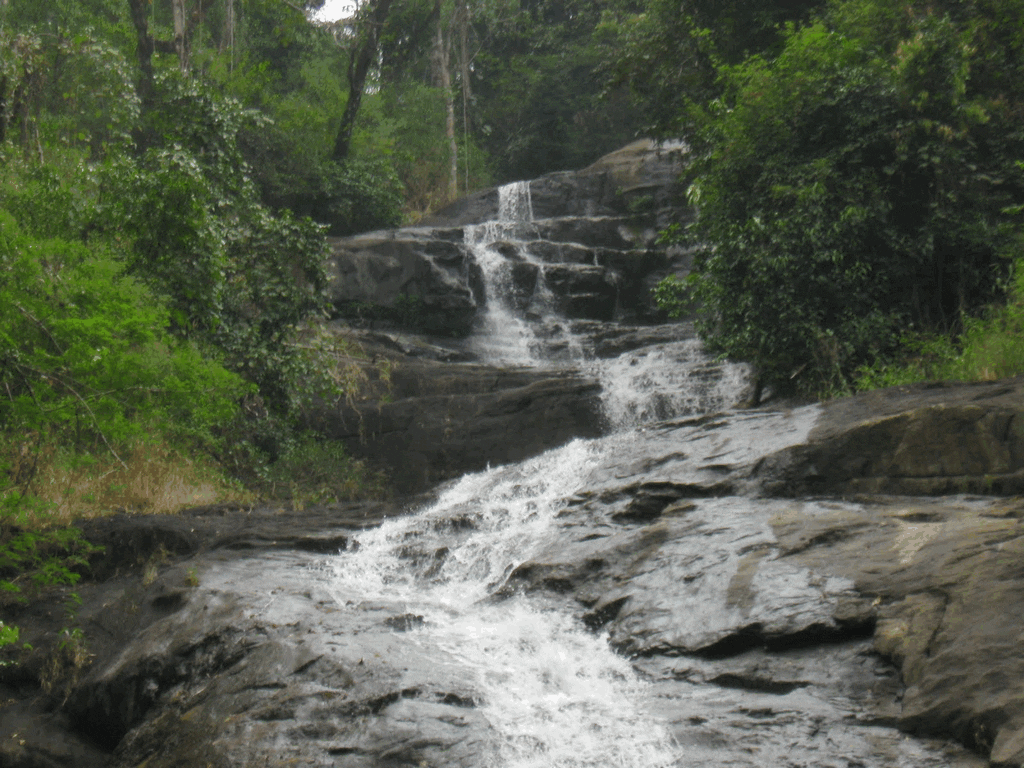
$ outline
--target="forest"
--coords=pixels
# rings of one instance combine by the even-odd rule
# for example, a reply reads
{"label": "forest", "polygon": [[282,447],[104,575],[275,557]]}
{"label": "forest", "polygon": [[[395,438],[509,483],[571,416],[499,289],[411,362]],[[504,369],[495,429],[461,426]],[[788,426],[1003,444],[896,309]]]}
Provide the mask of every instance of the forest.
{"label": "forest", "polygon": [[[317,397],[343,397],[358,385],[350,362],[360,352],[324,330],[326,237],[409,223],[476,188],[582,166],[638,136],[686,140],[692,151],[685,184],[699,214],[692,224],[668,226],[661,238],[698,249],[694,273],[662,282],[658,300],[670,316],[697,310],[699,331],[713,353],[755,363],[766,388],[820,398],[924,378],[991,378],[1024,372],[1024,0],[362,0],[347,20],[313,22],[318,0],[0,0],[0,588],[11,600],[37,585],[74,582],[90,548],[68,525],[82,515],[117,509],[161,511],[215,499],[291,494],[302,468],[327,462],[338,471],[304,492],[321,499],[364,497],[382,492],[383,480],[298,424],[302,405]],[[0,625],[0,644],[15,641],[16,629]]]}

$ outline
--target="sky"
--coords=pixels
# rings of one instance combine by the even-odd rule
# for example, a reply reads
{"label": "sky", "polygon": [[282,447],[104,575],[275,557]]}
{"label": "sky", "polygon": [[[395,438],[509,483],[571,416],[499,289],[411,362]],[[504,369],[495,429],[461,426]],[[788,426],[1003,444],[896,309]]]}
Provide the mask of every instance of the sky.
{"label": "sky", "polygon": [[350,16],[356,4],[353,0],[327,0],[324,6],[313,17],[318,20],[330,22]]}

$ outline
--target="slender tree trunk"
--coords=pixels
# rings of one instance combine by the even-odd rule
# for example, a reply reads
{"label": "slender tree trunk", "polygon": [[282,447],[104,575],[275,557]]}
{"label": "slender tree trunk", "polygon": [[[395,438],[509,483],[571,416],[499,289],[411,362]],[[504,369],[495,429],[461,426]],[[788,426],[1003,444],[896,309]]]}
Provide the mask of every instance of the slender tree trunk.
{"label": "slender tree trunk", "polygon": [[468,47],[469,9],[466,0],[459,0],[458,7],[458,22],[460,41],[460,67],[463,121],[463,160],[465,175],[464,191],[469,191],[469,176],[470,176],[468,139],[470,131],[468,119],[468,105],[472,97],[470,74],[470,64]]}
{"label": "slender tree trunk", "polygon": [[353,130],[360,106],[367,78],[372,67],[377,62],[381,30],[389,13],[393,0],[376,0],[371,5],[365,6],[367,10],[363,20],[358,23],[360,40],[357,50],[350,57],[348,69],[349,95],[335,142],[332,157],[336,162],[348,158]]}
{"label": "slender tree trunk", "polygon": [[229,65],[229,72],[233,72],[234,61],[235,33],[235,0],[226,0],[225,27],[222,42],[222,47],[226,47],[228,51]]}
{"label": "slender tree trunk", "polygon": [[155,42],[148,30],[148,0],[129,0],[130,12],[137,36],[137,57],[139,65],[140,74],[136,89],[138,94],[143,112],[152,106],[153,96],[153,71],[152,58],[155,51]]}
{"label": "slender tree trunk", "polygon": [[445,103],[446,136],[449,147],[449,174],[447,195],[449,200],[457,198],[458,188],[458,153],[455,128],[454,102],[452,88],[450,69],[450,39],[446,39],[441,19],[439,17],[436,29],[434,54],[435,72],[435,78],[444,95]]}
{"label": "slender tree trunk", "polygon": [[188,36],[186,26],[187,23],[186,18],[185,0],[172,0],[172,8],[174,32],[173,45],[175,52],[178,56],[180,69],[184,72],[188,70]]}

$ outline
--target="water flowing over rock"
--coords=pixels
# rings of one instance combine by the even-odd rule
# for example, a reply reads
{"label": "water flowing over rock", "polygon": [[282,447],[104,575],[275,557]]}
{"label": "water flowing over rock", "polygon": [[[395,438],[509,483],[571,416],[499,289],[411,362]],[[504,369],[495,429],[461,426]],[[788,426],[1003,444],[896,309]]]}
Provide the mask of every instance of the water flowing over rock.
{"label": "water flowing over rock", "polygon": [[[174,517],[119,517],[91,522],[87,535],[108,547],[81,593],[81,620],[96,658],[83,677],[63,693],[27,696],[63,618],[59,607],[32,604],[17,618],[37,651],[0,681],[15,703],[1,708],[0,763],[18,768],[59,765],[125,767],[304,765],[337,767],[594,768],[628,767],[974,768],[1024,765],[1024,658],[1020,646],[1024,598],[1024,503],[1014,497],[1024,471],[1024,380],[893,389],[823,404],[776,403],[740,410],[750,375],[745,367],[707,359],[687,324],[628,324],[643,313],[623,310],[621,289],[610,321],[599,311],[573,312],[611,273],[628,280],[615,260],[593,244],[575,215],[604,228],[620,189],[658,211],[665,186],[628,185],[636,147],[585,172],[484,192],[449,211],[432,236],[442,255],[424,251],[419,236],[373,234],[364,242],[394,243],[395,286],[463,280],[468,336],[409,334],[393,316],[367,315],[361,340],[371,355],[391,361],[391,383],[377,382],[381,402],[323,406],[308,417],[397,472],[412,495],[387,502],[292,509],[209,507]],[[363,275],[344,288],[371,291],[380,253],[368,247]],[[603,267],[600,280],[580,269],[567,289],[562,264]],[[570,242],[547,239],[554,230],[580,232]],[[543,218],[558,203],[560,221]]]}
{"label": "water flowing over rock", "polygon": [[[331,298],[339,317],[365,323],[461,337],[470,334],[487,302],[479,269],[487,267],[473,251],[484,240],[507,257],[529,264],[517,274],[518,289],[528,301],[539,271],[548,277],[540,283],[550,291],[557,309],[566,317],[580,319],[650,319],[660,316],[650,297],[651,288],[669,271],[686,268],[686,252],[656,244],[658,226],[689,216],[677,181],[685,148],[644,141],[637,142],[581,171],[554,174],[518,185],[522,196],[518,212],[500,198],[516,185],[480,192],[456,203],[414,227],[332,239]],[[519,223],[517,228],[478,230],[482,222]]]}

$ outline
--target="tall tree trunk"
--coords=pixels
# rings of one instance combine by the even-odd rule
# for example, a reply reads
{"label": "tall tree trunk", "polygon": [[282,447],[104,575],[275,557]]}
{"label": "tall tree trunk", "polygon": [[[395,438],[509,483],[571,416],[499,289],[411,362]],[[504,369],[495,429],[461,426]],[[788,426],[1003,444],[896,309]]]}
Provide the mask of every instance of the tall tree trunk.
{"label": "tall tree trunk", "polygon": [[444,95],[445,103],[446,136],[449,147],[449,174],[447,195],[449,200],[456,199],[458,190],[458,153],[455,128],[454,102],[452,88],[450,69],[450,39],[445,36],[442,22],[439,17],[436,29],[434,52],[435,78]]}
{"label": "tall tree trunk", "polygon": [[226,47],[228,51],[229,67],[229,72],[233,71],[234,62],[235,34],[235,0],[226,0],[226,10],[225,15],[224,30],[221,47],[223,53],[223,48]]}
{"label": "tall tree trunk", "polygon": [[472,97],[470,74],[470,63],[468,47],[469,15],[468,4],[466,0],[459,0],[457,7],[457,17],[460,43],[460,69],[462,101],[463,133],[464,140],[463,149],[463,161],[465,173],[464,191],[469,191],[469,179],[470,173],[468,140],[470,129],[468,118],[468,106]]}
{"label": "tall tree trunk", "polygon": [[153,71],[152,58],[155,51],[155,42],[148,30],[148,12],[149,4],[148,0],[129,0],[130,12],[137,36],[137,57],[139,65],[140,74],[136,89],[143,112],[152,106],[153,96]]}
{"label": "tall tree trunk", "polygon": [[393,0],[374,0],[371,5],[367,3],[364,18],[357,22],[360,40],[349,61],[348,72],[349,94],[331,157],[336,161],[342,161],[348,157],[354,125],[359,111],[367,77],[378,56],[379,44],[381,31],[389,13]]}
{"label": "tall tree trunk", "polygon": [[180,69],[184,72],[188,70],[188,35],[186,27],[186,17],[185,0],[172,0],[172,8],[174,32],[173,45],[175,52],[178,56]]}

